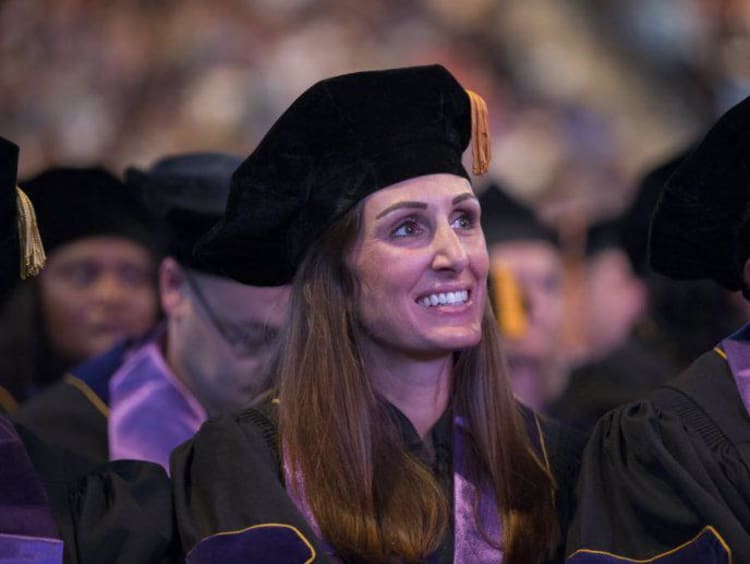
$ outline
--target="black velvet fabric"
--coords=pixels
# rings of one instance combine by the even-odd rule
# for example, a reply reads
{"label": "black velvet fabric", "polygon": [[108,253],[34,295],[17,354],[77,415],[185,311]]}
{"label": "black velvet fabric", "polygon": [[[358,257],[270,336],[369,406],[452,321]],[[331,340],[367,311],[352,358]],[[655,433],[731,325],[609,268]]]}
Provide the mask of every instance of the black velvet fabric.
{"label": "black velvet fabric", "polygon": [[129,168],[125,175],[126,183],[135,187],[142,192],[145,201],[154,214],[163,221],[167,234],[167,252],[185,267],[213,274],[221,274],[199,259],[193,252],[194,245],[223,215],[229,192],[231,175],[242,162],[242,157],[221,153],[200,152],[171,156],[160,160],[147,170]]}
{"label": "black velvet fabric", "polygon": [[511,196],[501,185],[496,182],[487,187],[481,194],[479,198],[482,211],[481,222],[487,244],[491,245],[495,243],[513,240],[540,240],[549,242],[557,246],[558,241],[554,231],[541,223],[532,209]]}
{"label": "black velvet fabric", "polygon": [[676,279],[692,279],[711,278],[731,291],[742,288],[742,265],[750,253],[750,247],[745,236],[748,229],[748,196],[750,188],[750,98],[746,98],[723,115],[696,148],[685,159],[668,180],[652,219],[649,245],[651,266],[655,271]]}
{"label": "black velvet fabric", "polygon": [[16,203],[16,180],[19,151],[18,146],[0,136],[0,296],[4,296],[9,289],[16,283],[20,274],[20,263]]}
{"label": "black velvet fabric", "polygon": [[154,222],[138,192],[127,186],[103,167],[74,168],[60,167],[48,169],[29,179],[21,181],[20,185],[34,205],[43,244],[48,255],[58,247],[85,237],[102,236],[115,236],[127,238],[149,249],[158,250],[158,240],[154,236]]}
{"label": "black velvet fabric", "polygon": [[645,172],[638,182],[635,197],[622,216],[622,242],[635,273],[643,277],[648,271],[648,243],[650,222],[666,182],[685,158],[695,147],[691,146],[681,150],[664,161]]}
{"label": "black velvet fabric", "polygon": [[289,281],[310,243],[317,239],[331,223],[369,194],[395,183],[426,174],[449,173],[469,178],[460,160],[471,138],[471,114],[469,97],[463,88],[445,68],[435,65],[347,74],[318,82],[302,94],[275,123],[257,147],[234,174],[225,216],[197,246],[198,255],[218,271],[239,281],[255,285],[279,285]]}

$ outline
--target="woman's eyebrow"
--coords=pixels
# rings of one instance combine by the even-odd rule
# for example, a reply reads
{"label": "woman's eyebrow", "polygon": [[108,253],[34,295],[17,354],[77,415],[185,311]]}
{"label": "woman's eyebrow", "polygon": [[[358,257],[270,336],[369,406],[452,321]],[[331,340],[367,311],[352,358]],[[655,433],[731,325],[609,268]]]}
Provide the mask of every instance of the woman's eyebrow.
{"label": "woman's eyebrow", "polygon": [[472,199],[477,200],[477,197],[471,192],[467,192],[457,196],[452,200],[452,204],[454,205],[468,199]]}
{"label": "woman's eyebrow", "polygon": [[424,202],[412,201],[403,201],[395,203],[379,213],[376,217],[376,219],[379,219],[395,210],[402,208],[427,209],[428,205]]}

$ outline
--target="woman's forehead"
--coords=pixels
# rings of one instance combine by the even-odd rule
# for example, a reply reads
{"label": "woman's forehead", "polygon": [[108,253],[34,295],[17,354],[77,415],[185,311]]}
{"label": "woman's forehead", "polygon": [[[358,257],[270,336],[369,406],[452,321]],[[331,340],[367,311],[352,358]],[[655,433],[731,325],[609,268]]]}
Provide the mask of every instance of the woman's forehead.
{"label": "woman's forehead", "polygon": [[473,194],[472,186],[465,178],[450,174],[433,174],[412,178],[389,186],[375,192],[367,197],[364,205],[371,210],[401,201],[428,202],[433,199],[454,198],[463,194]]}

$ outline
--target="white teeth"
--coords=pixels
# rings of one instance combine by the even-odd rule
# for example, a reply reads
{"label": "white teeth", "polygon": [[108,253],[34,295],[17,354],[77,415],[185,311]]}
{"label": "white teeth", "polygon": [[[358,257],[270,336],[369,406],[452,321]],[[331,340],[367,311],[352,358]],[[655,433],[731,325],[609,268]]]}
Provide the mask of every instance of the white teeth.
{"label": "white teeth", "polygon": [[419,303],[425,307],[433,307],[439,305],[447,305],[458,304],[467,302],[469,293],[467,289],[461,291],[441,293],[432,294],[421,299]]}

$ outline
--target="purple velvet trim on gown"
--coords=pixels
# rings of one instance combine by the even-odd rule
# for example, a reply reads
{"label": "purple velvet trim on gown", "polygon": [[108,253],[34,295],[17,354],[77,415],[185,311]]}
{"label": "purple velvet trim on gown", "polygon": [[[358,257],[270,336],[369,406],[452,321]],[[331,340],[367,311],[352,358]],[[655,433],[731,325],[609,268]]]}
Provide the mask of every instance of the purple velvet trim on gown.
{"label": "purple velvet trim on gown", "polygon": [[47,497],[28,457],[24,446],[11,423],[6,417],[0,416],[0,563],[9,562],[56,563],[62,562],[63,544],[59,537],[56,525],[48,507]]}
{"label": "purple velvet trim on gown", "polygon": [[479,498],[478,513],[487,536],[500,542],[502,531],[493,491],[489,484],[484,484],[479,488],[467,478],[467,457],[463,444],[466,425],[462,418],[456,417],[454,421],[454,443],[453,447],[454,469],[454,564],[500,564],[503,558],[501,550],[490,545],[481,533],[474,518],[474,500]]}
{"label": "purple velvet trim on gown", "polygon": [[630,564],[634,562],[647,562],[655,564],[728,564],[732,562],[730,554],[712,529],[706,529],[699,535],[687,543],[659,555],[654,555],[651,559],[638,561],[608,553],[597,551],[582,550],[575,553],[566,560],[566,564]]}
{"label": "purple velvet trim on gown", "polygon": [[21,563],[34,564],[61,564],[63,560],[63,544],[62,540],[28,536],[4,534],[0,533],[0,564],[17,564]]}
{"label": "purple velvet trim on gown", "polygon": [[[474,518],[473,502],[477,494],[477,488],[466,476],[466,471],[469,466],[463,444],[465,429],[465,424],[462,418],[455,416],[453,437],[454,531],[454,554],[453,563],[458,564],[501,564],[503,559],[502,551],[488,543],[478,528]],[[304,482],[299,472],[292,472],[285,459],[284,472],[288,494],[310,525],[331,557],[335,558],[333,549],[323,541],[315,518],[305,496]],[[481,488],[479,513],[488,536],[500,542],[502,531],[494,496],[490,488],[485,486]]]}
{"label": "purple velvet trim on gown", "polygon": [[726,354],[730,369],[747,412],[750,414],[750,325],[747,325],[738,332],[722,341],[721,347]]}
{"label": "purple velvet trim on gown", "polygon": [[174,448],[194,435],[206,418],[205,410],[169,369],[161,352],[158,338],[137,349],[113,376],[110,381],[110,412],[108,425],[110,460],[131,459],[151,461],[159,464],[169,472],[169,457]]}
{"label": "purple velvet trim on gown", "polygon": [[297,530],[285,525],[264,524],[236,532],[220,533],[203,539],[186,557],[186,564],[211,564],[223,562],[255,562],[267,564],[301,564],[311,562],[315,559],[314,549]]}

